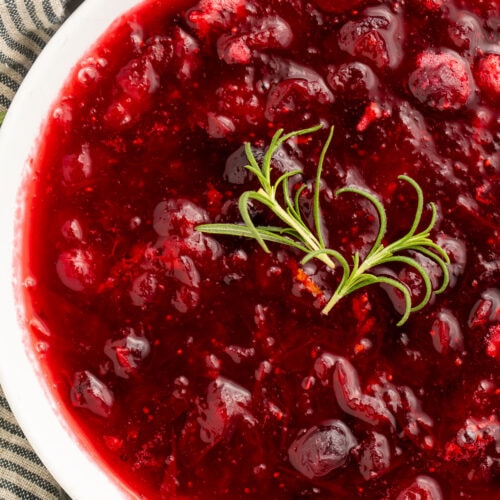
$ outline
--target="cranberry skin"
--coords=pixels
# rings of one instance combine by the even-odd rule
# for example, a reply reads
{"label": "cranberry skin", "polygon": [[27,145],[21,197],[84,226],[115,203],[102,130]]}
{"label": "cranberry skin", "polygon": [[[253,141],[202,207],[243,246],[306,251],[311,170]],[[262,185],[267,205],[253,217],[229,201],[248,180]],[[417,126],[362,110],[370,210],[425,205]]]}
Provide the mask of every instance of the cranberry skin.
{"label": "cranberry skin", "polygon": [[369,436],[361,444],[354,454],[358,455],[359,465],[359,469],[361,474],[365,480],[371,480],[379,477],[389,470],[391,462],[391,452],[389,443],[386,437],[382,434],[375,432],[370,432]]}
{"label": "cranberry skin", "polygon": [[485,351],[487,355],[494,359],[498,362],[500,362],[500,324],[497,324],[490,327],[487,334],[485,338]]}
{"label": "cranberry skin", "polygon": [[489,481],[494,477],[498,477],[498,444],[500,440],[500,423],[496,415],[494,413],[481,418],[470,417],[466,419],[454,438],[445,447],[446,452],[444,456],[445,460],[449,462],[457,462],[468,463],[473,457],[480,465],[469,475],[469,480],[480,482],[485,480]]}
{"label": "cranberry skin", "polygon": [[104,350],[105,354],[109,357],[113,364],[113,368],[116,375],[126,379],[137,373],[144,360],[150,354],[150,344],[146,337],[136,335],[133,329],[130,328],[124,331],[125,336],[121,339],[115,341],[107,340]]}
{"label": "cranberry skin", "polygon": [[326,12],[335,13],[340,13],[349,10],[353,10],[362,3],[362,0],[313,0],[313,3]]}
{"label": "cranberry skin", "polygon": [[70,185],[78,184],[86,181],[92,176],[92,161],[89,144],[85,143],[81,147],[80,153],[64,155],[62,162],[62,175],[65,184]]}
{"label": "cranberry skin", "polygon": [[200,37],[205,37],[215,31],[219,31],[230,28],[239,19],[243,18],[246,12],[246,0],[200,0],[196,6],[189,10],[186,15],[188,24],[197,32]]}
{"label": "cranberry skin", "polygon": [[139,307],[144,307],[153,302],[157,293],[158,281],[153,272],[145,272],[140,275],[133,281],[131,289],[129,293],[130,298],[133,305]]}
{"label": "cranberry skin", "polygon": [[172,58],[173,45],[172,41],[169,37],[162,35],[157,35],[147,40],[143,58],[151,63],[155,71],[160,75],[167,67]]}
{"label": "cranberry skin", "polygon": [[340,65],[337,69],[329,68],[329,72],[327,78],[327,82],[334,92],[342,94],[348,99],[362,101],[374,97],[377,92],[379,83],[377,78],[372,69],[365,64],[358,62],[354,62]]}
{"label": "cranberry skin", "polygon": [[396,428],[395,419],[383,400],[362,392],[357,371],[353,365],[345,358],[337,357],[335,367],[333,374],[333,385],[335,396],[340,407],[344,412],[372,425],[376,425],[382,423],[389,423],[391,428]]}
{"label": "cranberry skin", "polygon": [[481,299],[477,301],[473,307],[468,320],[468,325],[475,332],[483,338],[484,348],[486,355],[498,361],[500,360],[500,290],[493,288],[484,291],[481,295]]}
{"label": "cranberry skin", "polygon": [[235,125],[231,118],[223,115],[217,115],[211,112],[207,114],[207,125],[206,129],[207,133],[211,138],[216,139],[221,139],[225,137],[234,133],[236,129]]}
{"label": "cranberry skin", "polygon": [[216,443],[232,430],[232,424],[240,419],[251,427],[256,425],[257,421],[249,411],[248,407],[251,403],[251,393],[244,388],[230,380],[218,376],[215,380],[208,385],[206,401],[198,403],[199,416],[198,421],[200,428],[199,436],[202,441],[211,445]]}
{"label": "cranberry skin", "polygon": [[184,248],[187,254],[188,254],[198,262],[200,258],[203,258],[212,261],[219,259],[223,254],[222,248],[219,242],[214,238],[198,231],[194,231],[188,238],[184,239]]}
{"label": "cranberry skin", "polygon": [[141,115],[149,110],[152,104],[152,95],[160,88],[160,79],[153,65],[147,57],[142,57],[132,60],[121,69],[118,73],[115,80],[116,86],[116,96],[113,102],[109,106],[104,115],[104,123],[106,128],[110,130],[118,130],[130,127],[138,120]]}
{"label": "cranberry skin", "polygon": [[253,54],[253,49],[265,50],[266,49],[279,48],[283,49],[289,47],[293,39],[293,34],[290,26],[285,20],[278,16],[270,16],[263,19],[258,19],[257,28],[249,32],[242,35],[224,34],[218,39],[217,48],[219,58],[223,60],[228,64],[247,64],[251,61]]}
{"label": "cranberry skin", "polygon": [[456,286],[459,279],[464,273],[467,261],[467,249],[466,242],[457,235],[451,236],[443,233],[436,236],[436,243],[443,248],[450,258],[451,262],[448,267],[450,280],[449,285],[451,289]]}
{"label": "cranberry skin", "polygon": [[328,420],[317,426],[312,427],[305,432],[299,434],[290,446],[288,452],[289,460],[293,467],[305,476],[311,479],[328,475],[331,472],[344,466],[348,461],[351,450],[356,446],[357,442],[355,437],[347,425],[340,420]]}
{"label": "cranberry skin", "polygon": [[421,402],[416,396],[411,388],[407,386],[397,386],[388,381],[386,375],[383,375],[378,383],[372,384],[367,388],[380,400],[384,401],[388,408],[391,408],[395,413],[397,422],[402,429],[406,437],[408,438],[418,447],[425,450],[429,450],[434,446],[435,440],[431,432],[434,424],[432,419],[428,414],[423,411]]}
{"label": "cranberry skin", "polygon": [[494,100],[500,103],[500,54],[489,54],[479,59],[475,69],[475,74],[478,85],[485,95]]}
{"label": "cranberry skin", "polygon": [[280,115],[286,115],[290,113],[297,112],[302,108],[301,104],[305,101],[309,100],[312,96],[306,81],[301,79],[288,79],[274,86],[269,93],[266,107],[265,116],[270,122],[277,120]]}
{"label": "cranberry skin", "polygon": [[333,102],[334,98],[323,79],[315,72],[307,68],[303,68],[296,66],[289,71],[292,76],[295,72],[296,76],[285,79],[273,86],[269,92],[265,110],[265,115],[266,119],[272,122],[283,116],[290,114],[299,113],[311,106],[319,106],[328,104]]}
{"label": "cranberry skin", "polygon": [[417,57],[417,67],[410,76],[408,82],[411,93],[421,103],[440,111],[461,109],[469,100],[472,93],[473,82],[469,66],[466,61],[453,51],[424,51]]}
{"label": "cranberry skin", "polygon": [[79,220],[75,218],[73,218],[65,221],[61,226],[61,234],[67,241],[75,243],[82,243],[83,239],[84,232],[81,224]]}
{"label": "cranberry skin", "polygon": [[424,500],[443,500],[443,495],[440,487],[436,480],[428,476],[421,475],[417,477],[414,482],[397,496],[397,500],[406,500],[414,498]]}
{"label": "cranberry skin", "polygon": [[470,13],[460,12],[457,17],[453,25],[448,28],[448,34],[451,40],[457,49],[461,49],[474,53],[477,49],[478,45],[483,41],[485,37],[479,19]]}
{"label": "cranberry skin", "polygon": [[459,322],[452,312],[446,309],[442,309],[438,314],[431,328],[431,334],[434,347],[436,351],[445,355],[451,350],[461,353],[464,347],[463,336]]}
{"label": "cranberry skin", "polygon": [[97,270],[95,254],[90,250],[78,248],[62,252],[57,260],[56,267],[57,274],[62,283],[68,288],[74,291],[80,292],[93,287],[97,282]]}
{"label": "cranberry skin", "polygon": [[360,57],[372,63],[379,69],[389,68],[394,69],[401,63],[403,56],[402,44],[404,37],[404,32],[401,20],[386,7],[367,8],[363,13],[364,17],[359,20],[348,21],[340,30],[338,43],[340,48],[355,57]]}
{"label": "cranberry skin", "polygon": [[208,217],[205,211],[189,200],[181,199],[171,199],[161,202],[157,205],[154,211],[153,223],[153,227],[159,236],[178,236],[187,237],[193,232],[196,225],[208,222]]}
{"label": "cranberry skin", "polygon": [[246,37],[234,36],[228,34],[224,34],[218,39],[217,48],[218,54],[220,59],[225,61],[228,64],[249,64],[252,59],[253,52],[246,41]]}
{"label": "cranberry skin", "polygon": [[272,122],[278,119],[295,117],[299,116],[303,120],[313,109],[316,115],[320,115],[325,106],[334,102],[334,95],[320,74],[310,67],[288,60],[276,57],[272,57],[269,62],[270,73],[265,78],[265,84],[271,88],[268,92],[264,115],[267,120]]}
{"label": "cranberry skin", "polygon": [[184,286],[181,286],[176,292],[172,298],[171,303],[175,309],[179,312],[184,314],[197,307],[199,300],[199,294],[195,289]]}
{"label": "cranberry skin", "polygon": [[471,328],[484,328],[493,322],[500,322],[500,290],[493,288],[484,291],[481,295],[481,297],[472,308],[468,321],[468,326]]}
{"label": "cranberry skin", "polygon": [[227,158],[223,176],[226,181],[232,184],[243,185],[251,179],[251,174],[246,167],[248,161],[244,145],[242,145]]}
{"label": "cranberry skin", "polygon": [[160,85],[160,79],[151,62],[145,58],[140,58],[131,61],[119,71],[116,77],[116,82],[123,92],[136,101],[143,99],[147,99],[150,95],[157,91]]}
{"label": "cranberry skin", "polygon": [[198,288],[200,281],[200,276],[198,271],[192,259],[187,256],[182,255],[177,262],[177,266],[171,270],[173,274],[173,277],[183,284],[192,288]]}
{"label": "cranberry skin", "polygon": [[248,42],[251,47],[257,49],[279,48],[284,49],[289,47],[293,40],[293,34],[292,29],[286,20],[276,15],[273,16],[269,16],[257,21],[259,28],[251,33],[249,36]]}
{"label": "cranberry skin", "polygon": [[199,42],[193,37],[180,28],[176,28],[174,32],[173,47],[174,45],[173,65],[176,70],[177,77],[182,81],[185,81],[194,78],[198,74],[201,64]]}
{"label": "cranberry skin", "polygon": [[70,400],[74,407],[84,408],[101,417],[108,417],[111,413],[114,401],[114,397],[112,392],[105,384],[88,370],[75,372],[73,379],[73,383],[70,392]]}

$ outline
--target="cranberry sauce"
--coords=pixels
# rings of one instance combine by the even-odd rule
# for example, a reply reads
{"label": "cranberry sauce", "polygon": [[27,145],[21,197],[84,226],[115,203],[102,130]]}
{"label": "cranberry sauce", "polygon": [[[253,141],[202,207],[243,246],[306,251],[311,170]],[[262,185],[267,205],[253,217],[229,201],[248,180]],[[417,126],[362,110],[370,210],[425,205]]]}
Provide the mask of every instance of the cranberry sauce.
{"label": "cranberry sauce", "polygon": [[[243,498],[484,499],[498,491],[500,466],[499,388],[500,336],[499,243],[500,99],[500,10],[495,0],[201,0],[172,15],[168,2],[150,1],[120,23],[79,64],[50,116],[36,163],[25,270],[33,312],[33,341],[59,400],[78,429],[112,471],[142,498]],[[299,198],[304,217],[313,225],[311,205],[317,162],[330,125],[335,127],[334,140],[325,160],[320,197],[326,241],[350,260],[355,250],[365,257],[377,234],[379,220],[369,201],[352,193],[334,196],[337,189],[352,185],[372,191],[386,207],[388,220],[387,244],[404,235],[411,226],[417,203],[414,190],[397,176],[410,175],[437,206],[437,222],[431,237],[448,252],[451,285],[399,328],[403,300],[394,290],[374,284],[347,296],[325,317],[320,310],[338,283],[339,275],[316,260],[301,266],[299,252],[271,243],[269,255],[253,240],[200,233],[195,226],[207,222],[240,222],[238,196],[257,187],[255,177],[245,169],[244,141],[249,141],[259,159],[277,129],[296,130],[323,123],[324,130],[287,141],[272,162],[276,173],[299,169],[290,187],[306,186]],[[406,284],[417,302],[425,284],[412,267],[401,264],[382,270]],[[425,268],[435,289],[442,281],[442,270],[426,256],[411,254]],[[255,222],[273,222],[257,202],[250,210]],[[432,215],[427,204],[421,225]]]}

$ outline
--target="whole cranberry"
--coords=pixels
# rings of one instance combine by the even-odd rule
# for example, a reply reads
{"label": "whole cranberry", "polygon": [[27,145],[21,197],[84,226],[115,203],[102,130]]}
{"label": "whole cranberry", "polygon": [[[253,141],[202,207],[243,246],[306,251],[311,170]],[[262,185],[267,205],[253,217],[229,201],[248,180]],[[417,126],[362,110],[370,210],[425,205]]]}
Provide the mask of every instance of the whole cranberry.
{"label": "whole cranberry", "polygon": [[426,105],[437,110],[456,110],[462,107],[469,101],[472,91],[473,82],[468,63],[453,51],[424,51],[417,58],[416,68],[410,76],[408,80],[409,87],[411,92],[417,100]]}
{"label": "whole cranberry", "polygon": [[349,459],[350,452],[357,443],[356,439],[350,429],[343,421],[334,419],[323,422],[319,426],[314,426],[300,433],[290,446],[288,452],[290,462],[295,469],[305,476],[311,479],[325,476],[334,470],[343,467]]}
{"label": "whole cranberry", "polygon": [[343,25],[339,32],[338,44],[340,48],[355,58],[359,58],[380,69],[397,68],[403,59],[403,51],[404,31],[402,19],[385,6],[364,9],[362,18],[349,21]]}
{"label": "whole cranberry", "polygon": [[98,276],[96,260],[96,254],[91,250],[79,248],[75,248],[61,253],[58,258],[56,265],[57,274],[61,282],[68,288],[74,291],[80,292],[93,287],[98,281]]}
{"label": "whole cranberry", "polygon": [[413,483],[409,486],[397,496],[397,500],[405,500],[411,498],[419,498],[423,500],[443,500],[443,495],[439,483],[434,479],[428,476],[421,475],[416,478]]}
{"label": "whole cranberry", "polygon": [[476,66],[475,71],[476,80],[479,86],[485,95],[496,100],[500,100],[500,54],[488,54],[479,59]]}
{"label": "whole cranberry", "polygon": [[193,232],[196,225],[207,222],[207,215],[205,211],[190,201],[185,199],[171,199],[160,202],[155,208],[153,218],[153,229],[161,236],[173,236],[180,235],[184,237],[189,236]]}
{"label": "whole cranberry", "polygon": [[350,99],[358,101],[368,99],[376,93],[379,83],[377,78],[372,69],[367,65],[360,62],[353,62],[340,65],[338,68],[330,68],[327,78],[328,85],[337,93],[343,94]]}
{"label": "whole cranberry", "polygon": [[114,396],[111,390],[99,379],[89,371],[85,370],[75,372],[70,392],[70,399],[73,406],[79,408],[84,408],[99,416],[104,418],[110,416],[114,402]]}

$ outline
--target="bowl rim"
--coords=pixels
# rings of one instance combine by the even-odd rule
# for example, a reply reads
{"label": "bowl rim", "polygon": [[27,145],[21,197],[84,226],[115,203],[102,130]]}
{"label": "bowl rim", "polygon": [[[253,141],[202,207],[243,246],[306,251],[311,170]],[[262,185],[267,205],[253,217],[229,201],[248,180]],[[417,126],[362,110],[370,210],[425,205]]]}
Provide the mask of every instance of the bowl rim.
{"label": "bowl rim", "polygon": [[20,226],[23,220],[23,185],[33,174],[31,162],[41,128],[69,75],[77,64],[114,22],[133,8],[141,4],[144,0],[121,0],[117,2],[103,2],[99,0],[85,0],[65,22],[51,39],[34,63],[12,101],[0,131],[0,155],[3,167],[0,195],[0,300],[2,306],[2,327],[0,331],[0,383],[9,404],[22,430],[36,453],[59,484],[73,500],[96,498],[118,499],[136,497],[119,480],[110,473],[102,462],[86,445],[82,436],[76,436],[76,432],[63,417],[64,413],[48,387],[49,379],[42,374],[28,337],[29,314],[22,298],[25,277],[17,275],[15,263],[21,256]]}

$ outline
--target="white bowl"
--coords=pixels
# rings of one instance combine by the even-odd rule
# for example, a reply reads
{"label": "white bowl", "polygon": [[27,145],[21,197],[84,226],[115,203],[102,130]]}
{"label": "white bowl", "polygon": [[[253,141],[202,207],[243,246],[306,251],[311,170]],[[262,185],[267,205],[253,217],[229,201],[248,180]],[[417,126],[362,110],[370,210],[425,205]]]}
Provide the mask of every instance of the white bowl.
{"label": "white bowl", "polygon": [[37,60],[16,95],[0,132],[0,155],[2,168],[0,186],[0,302],[1,306],[0,355],[0,382],[11,407],[22,429],[36,452],[55,478],[73,499],[110,499],[129,498],[134,496],[110,474],[102,463],[86,449],[83,437],[77,436],[64,420],[62,411],[50,390],[37,362],[28,337],[29,313],[22,301],[22,291],[25,278],[16,267],[22,245],[23,183],[30,178],[30,155],[35,151],[41,127],[72,68],[116,18],[141,2],[137,0],[104,1],[100,0],[86,0],[59,30]]}

